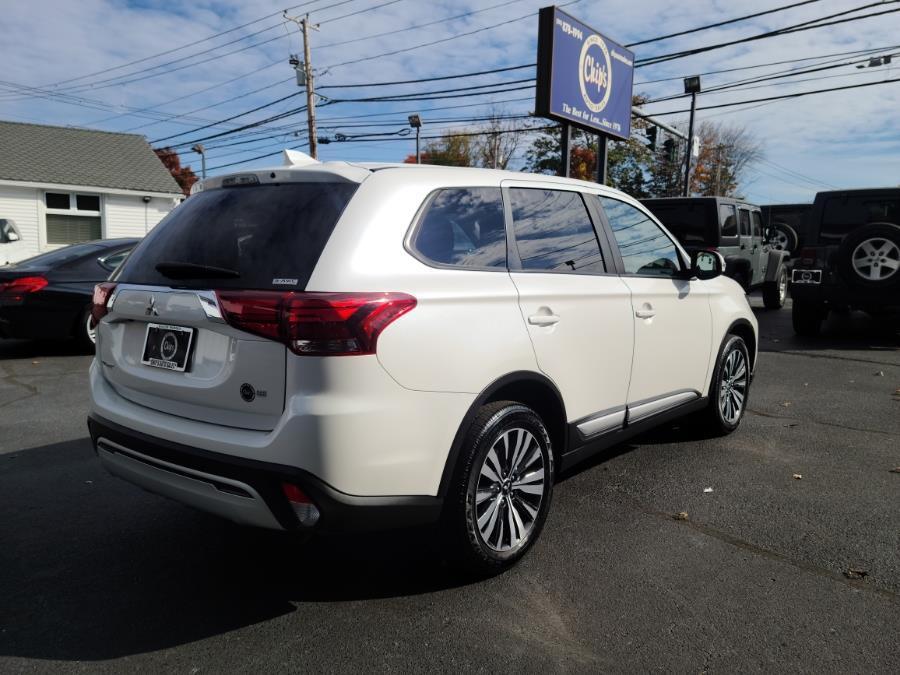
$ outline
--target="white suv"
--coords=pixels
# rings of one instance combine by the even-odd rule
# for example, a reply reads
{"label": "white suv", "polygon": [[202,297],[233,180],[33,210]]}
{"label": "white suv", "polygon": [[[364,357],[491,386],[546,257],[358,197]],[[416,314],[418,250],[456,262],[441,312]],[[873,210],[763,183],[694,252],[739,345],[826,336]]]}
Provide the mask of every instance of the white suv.
{"label": "white suv", "polygon": [[311,532],[435,523],[459,560],[482,573],[500,570],[521,558],[538,537],[550,506],[554,477],[560,470],[656,424],[690,413],[716,433],[731,433],[742,419],[756,358],[757,324],[739,285],[721,274],[723,263],[717,252],[697,252],[692,260],[644,207],[624,194],[590,182],[493,170],[302,161],[289,154],[287,166],[211,178],[149,234],[109,281],[95,289],[94,319],[99,321],[97,353],[90,371],[92,401],[89,426],[101,462],[114,474],[159,494],[245,524]]}

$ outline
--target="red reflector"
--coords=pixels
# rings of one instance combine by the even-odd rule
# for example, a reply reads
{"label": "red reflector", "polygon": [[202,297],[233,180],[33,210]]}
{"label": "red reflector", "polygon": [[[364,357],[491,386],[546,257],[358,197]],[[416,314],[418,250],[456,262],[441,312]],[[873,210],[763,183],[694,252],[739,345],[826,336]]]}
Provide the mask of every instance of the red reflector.
{"label": "red reflector", "polygon": [[226,321],[236,328],[282,342],[296,354],[322,356],[375,354],[378,335],[392,322],[416,306],[416,298],[402,293],[340,293],[253,291],[218,291],[217,295]]}
{"label": "red reflector", "polygon": [[311,504],[312,502],[306,494],[297,486],[289,483],[282,483],[282,489],[285,496],[291,503],[300,504]]}
{"label": "red reflector", "polygon": [[801,264],[810,266],[815,264],[817,259],[817,254],[816,249],[812,248],[804,248],[800,250],[799,256]]}
{"label": "red reflector", "polygon": [[95,327],[99,322],[108,312],[108,305],[109,299],[117,285],[109,282],[105,282],[96,285],[93,292],[91,316],[91,326]]}

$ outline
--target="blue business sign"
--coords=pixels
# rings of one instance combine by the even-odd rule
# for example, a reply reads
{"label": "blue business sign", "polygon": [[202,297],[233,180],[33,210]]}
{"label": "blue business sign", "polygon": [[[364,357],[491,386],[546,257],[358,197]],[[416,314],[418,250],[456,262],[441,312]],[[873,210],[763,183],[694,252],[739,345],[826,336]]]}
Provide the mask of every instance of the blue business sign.
{"label": "blue business sign", "polygon": [[601,34],[555,7],[540,9],[539,25],[536,114],[575,125],[590,131],[624,139],[629,138],[631,119],[634,54]]}

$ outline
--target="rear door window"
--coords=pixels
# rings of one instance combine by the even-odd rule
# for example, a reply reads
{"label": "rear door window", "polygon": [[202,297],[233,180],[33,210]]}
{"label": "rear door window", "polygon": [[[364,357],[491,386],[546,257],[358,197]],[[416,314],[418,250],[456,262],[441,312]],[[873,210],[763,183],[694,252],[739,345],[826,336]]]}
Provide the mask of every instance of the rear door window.
{"label": "rear door window", "polygon": [[490,268],[505,269],[507,264],[507,243],[501,190],[497,188],[478,187],[474,188],[453,188],[443,189],[432,195],[426,206],[413,238],[412,248],[428,261],[438,264],[471,268]]}
{"label": "rear door window", "polygon": [[740,217],[740,232],[741,236],[750,236],[751,231],[750,220],[750,212],[746,209],[739,209]]}
{"label": "rear door window", "polygon": [[175,209],[148,234],[117,271],[117,282],[195,288],[218,288],[303,290],[339,218],[358,186],[354,183],[311,182],[274,184],[214,189],[193,195]]}
{"label": "rear door window", "polygon": [[603,257],[593,224],[582,196],[579,192],[533,188],[511,188],[509,192],[511,203],[516,244],[522,268],[526,270],[565,273],[588,274],[601,274],[605,272]]}
{"label": "rear door window", "polygon": [[752,231],[753,237],[760,238],[762,237],[762,225],[761,216],[758,211],[754,211],[751,213],[752,223]]}
{"label": "rear door window", "polygon": [[728,204],[719,204],[719,215],[722,237],[738,237],[738,232],[735,210],[735,206]]}

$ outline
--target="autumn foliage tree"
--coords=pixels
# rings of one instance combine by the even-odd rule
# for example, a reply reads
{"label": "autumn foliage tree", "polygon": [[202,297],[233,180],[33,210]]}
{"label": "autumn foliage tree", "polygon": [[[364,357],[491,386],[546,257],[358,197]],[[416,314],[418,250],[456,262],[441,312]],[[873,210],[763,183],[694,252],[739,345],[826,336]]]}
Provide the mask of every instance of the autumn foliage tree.
{"label": "autumn foliage tree", "polygon": [[164,165],[181,188],[184,194],[188,197],[191,187],[199,179],[189,166],[182,166],[178,153],[171,147],[153,149],[154,151]]}

